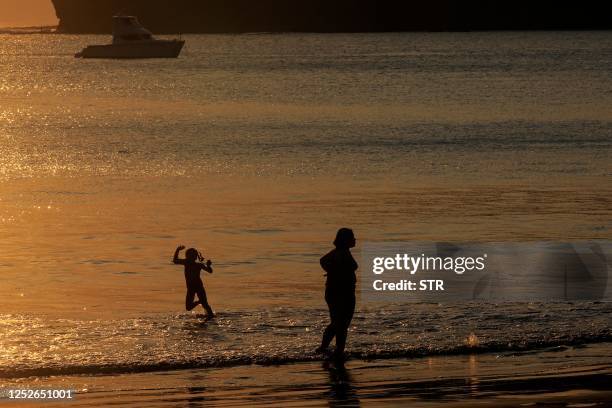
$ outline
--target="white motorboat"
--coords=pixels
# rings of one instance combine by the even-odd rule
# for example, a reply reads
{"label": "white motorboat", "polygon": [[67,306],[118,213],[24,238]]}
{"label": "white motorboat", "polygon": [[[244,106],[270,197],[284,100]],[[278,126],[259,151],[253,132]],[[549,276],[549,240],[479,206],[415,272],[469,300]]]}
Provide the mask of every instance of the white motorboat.
{"label": "white motorboat", "polygon": [[185,41],[181,40],[163,40],[154,38],[151,32],[144,28],[135,16],[113,16],[113,40],[112,44],[102,45],[90,45],[74,56],[80,58],[134,59],[143,58],[177,58],[183,48]]}

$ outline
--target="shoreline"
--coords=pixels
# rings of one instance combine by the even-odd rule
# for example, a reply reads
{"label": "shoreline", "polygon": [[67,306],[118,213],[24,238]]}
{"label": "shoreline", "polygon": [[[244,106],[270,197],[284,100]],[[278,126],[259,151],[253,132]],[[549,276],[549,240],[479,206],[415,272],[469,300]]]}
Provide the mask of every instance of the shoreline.
{"label": "shoreline", "polygon": [[[591,404],[588,406],[604,406],[612,400],[612,391],[608,388],[612,377],[612,343],[601,343],[561,350],[514,353],[426,357],[410,359],[403,358],[371,361],[349,360],[344,370],[318,362],[295,363],[277,366],[244,366],[166,371],[154,373],[55,377],[17,380],[3,383],[3,388],[46,388],[71,389],[76,391],[76,397],[69,406],[84,406],[117,404],[123,406],[147,406],[154,402],[159,406],[206,403],[216,406],[255,406],[275,404],[285,406],[361,406],[392,406],[408,403],[415,407],[524,406],[542,404]],[[66,401],[56,402],[46,401],[45,406],[66,406]],[[22,402],[26,406],[37,406]]]}
{"label": "shoreline", "polygon": [[[304,364],[330,364],[326,359],[317,354],[310,356],[283,358],[239,357],[234,360],[211,362],[206,361],[198,362],[170,363],[155,363],[151,365],[133,366],[93,366],[40,369],[26,369],[8,374],[0,370],[0,381],[11,381],[17,379],[25,379],[67,376],[65,377],[98,375],[107,376],[142,375],[188,370],[206,370],[229,369],[244,367],[283,367]],[[422,349],[408,350],[404,353],[399,354],[395,352],[371,354],[360,352],[349,352],[346,364],[362,363],[367,364],[389,362],[400,360],[437,359],[456,358],[494,355],[504,355],[519,356],[528,354],[547,353],[559,353],[587,347],[596,347],[609,344],[612,348],[612,337],[604,340],[589,342],[590,340],[547,343],[540,346],[536,344],[522,345],[515,345],[507,347],[489,345],[484,347],[467,345],[453,350],[443,350],[439,351]]]}
{"label": "shoreline", "polygon": [[32,34],[59,34],[57,25],[51,25],[47,26],[37,26],[15,27],[0,27],[0,35],[5,34],[25,35]]}

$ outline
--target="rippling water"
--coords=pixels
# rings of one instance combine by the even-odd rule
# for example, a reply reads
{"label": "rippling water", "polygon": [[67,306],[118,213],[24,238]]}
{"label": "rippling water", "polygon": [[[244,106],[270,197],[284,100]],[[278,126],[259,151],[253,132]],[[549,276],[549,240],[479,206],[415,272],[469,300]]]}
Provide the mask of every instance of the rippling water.
{"label": "rippling water", "polygon": [[[1,374],[6,376],[101,369],[122,370],[308,359],[324,323],[323,278],[317,260],[328,248],[338,225],[353,226],[360,240],[529,241],[611,238],[612,177],[612,35],[606,32],[508,33],[187,36],[187,48],[180,59],[165,61],[83,61],[71,57],[87,44],[108,41],[106,37],[50,35],[0,35],[0,236]],[[351,351],[357,357],[461,351],[467,342],[484,350],[609,340],[608,305],[579,305],[435,306],[388,307],[359,311],[351,337]],[[198,247],[215,262],[215,273],[205,278],[210,301],[221,317],[205,325],[181,311],[184,293],[181,270],[168,263],[178,243]]]}
{"label": "rippling water", "polygon": [[[44,319],[22,315],[2,315],[0,341],[3,346],[0,358],[5,362],[0,370],[0,377],[9,378],[25,376],[143,372],[179,369],[232,366],[250,364],[279,364],[317,360],[318,356],[313,354],[325,326],[326,312],[319,309],[304,311],[288,308],[237,312],[223,312],[212,322],[195,316],[171,314],[155,315],[131,319]],[[355,318],[350,332],[351,340],[350,355],[355,358],[394,358],[486,352],[507,352],[532,350],[612,341],[609,315],[612,311],[610,303],[556,304],[508,304],[502,309],[476,303],[467,305],[414,305],[410,307],[395,305],[379,309],[363,309]],[[32,353],[19,353],[30,349]]]}

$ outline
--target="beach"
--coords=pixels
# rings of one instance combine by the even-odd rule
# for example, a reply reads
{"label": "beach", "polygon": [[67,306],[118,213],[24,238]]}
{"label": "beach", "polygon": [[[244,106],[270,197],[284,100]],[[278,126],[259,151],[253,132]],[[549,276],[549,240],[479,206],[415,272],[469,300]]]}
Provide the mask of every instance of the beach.
{"label": "beach", "polygon": [[[352,252],[359,263],[364,243],[425,242],[524,243],[610,241],[612,225],[612,116],[610,32],[558,32],[185,35],[185,51],[177,60],[93,61],[73,58],[85,45],[109,42],[108,36],[1,34],[0,48],[0,388],[55,386],[76,391],[77,399],[57,406],[252,405],[418,405],[603,406],[610,400],[610,303],[597,299],[566,301],[371,304],[359,297],[348,339],[346,373],[326,368],[314,351],[329,320],[324,294],[326,278],[318,260],[330,250],[338,227],[352,227],[358,242]],[[214,273],[203,276],[209,302],[219,316],[211,322],[185,310],[185,283],[182,266],[172,264],[173,251],[180,244],[199,249],[213,263]]]}
{"label": "beach", "polygon": [[[344,370],[319,362],[261,366],[257,365],[133,374],[66,377],[54,377],[35,382],[37,388],[50,387],[75,390],[75,395],[69,406],[260,406],[406,406],[424,407],[441,406],[447,407],[498,406],[505,407],[532,406],[603,407],[609,404],[612,392],[609,386],[612,375],[611,357],[612,347],[610,343],[576,347],[558,347],[522,353],[478,354],[407,359],[350,360]],[[43,406],[66,406],[66,401],[58,403],[45,402]],[[4,386],[18,387],[25,381],[15,381]],[[22,401],[15,406],[39,406]]]}

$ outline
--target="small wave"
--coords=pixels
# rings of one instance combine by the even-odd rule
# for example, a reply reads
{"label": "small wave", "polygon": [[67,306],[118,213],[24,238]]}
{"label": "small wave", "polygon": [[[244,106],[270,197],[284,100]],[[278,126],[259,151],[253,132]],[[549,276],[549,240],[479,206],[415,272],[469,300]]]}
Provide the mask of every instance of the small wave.
{"label": "small wave", "polygon": [[[210,368],[216,368],[251,365],[279,365],[318,361],[324,360],[321,355],[301,353],[282,355],[241,355],[201,358],[184,361],[163,361],[148,363],[110,364],[100,364],[65,366],[55,366],[32,368],[22,368],[0,369],[0,378],[15,378],[84,375],[112,375]],[[450,356],[493,353],[508,353],[512,355],[532,354],[544,351],[564,351],[571,347],[579,348],[588,344],[607,343],[612,342],[612,331],[606,330],[599,333],[570,337],[563,339],[527,341],[521,342],[507,342],[499,341],[482,344],[466,344],[453,347],[443,347],[439,348],[428,346],[412,347],[405,349],[396,349],[382,350],[378,349],[364,350],[355,350],[348,353],[349,359],[372,360],[418,358],[433,356]]]}

